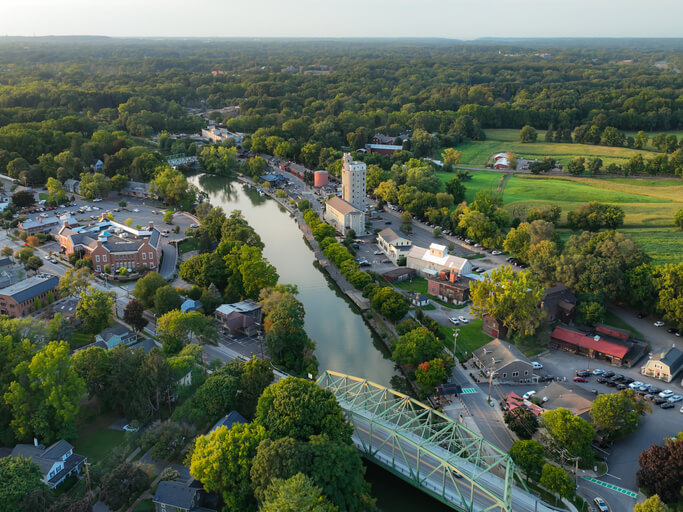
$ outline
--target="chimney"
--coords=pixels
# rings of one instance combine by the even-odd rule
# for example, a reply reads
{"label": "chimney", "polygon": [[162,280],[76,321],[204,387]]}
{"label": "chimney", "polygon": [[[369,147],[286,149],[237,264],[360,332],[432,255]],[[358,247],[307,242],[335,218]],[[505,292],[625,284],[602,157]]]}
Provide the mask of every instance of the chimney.
{"label": "chimney", "polygon": [[154,223],[153,221],[149,221],[148,228],[151,231],[154,227]]}

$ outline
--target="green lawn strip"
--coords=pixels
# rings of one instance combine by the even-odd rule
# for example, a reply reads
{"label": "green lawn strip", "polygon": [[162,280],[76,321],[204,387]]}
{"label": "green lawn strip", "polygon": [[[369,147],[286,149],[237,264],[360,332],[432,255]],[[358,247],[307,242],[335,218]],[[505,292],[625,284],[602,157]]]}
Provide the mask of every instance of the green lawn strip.
{"label": "green lawn strip", "polygon": [[453,332],[455,328],[460,330],[457,341],[458,359],[463,360],[470,356],[473,351],[490,342],[493,338],[482,332],[481,328],[482,324],[482,320],[475,320],[468,324],[456,327],[442,326],[439,327],[439,337],[447,348],[452,351],[453,349]]}
{"label": "green lawn strip", "polygon": [[72,350],[82,347],[91,343],[94,341],[94,335],[87,333],[77,332],[72,334],[70,341],[70,345]]}
{"label": "green lawn strip", "polygon": [[604,316],[604,323],[611,326],[630,331],[634,336],[641,339],[645,339],[642,334],[620,318],[612,312],[607,311]]}
{"label": "green lawn strip", "polygon": [[45,193],[39,193],[39,200],[48,200],[49,198],[49,194]]}
{"label": "green lawn strip", "polygon": [[134,512],[150,512],[155,510],[154,504],[151,499],[147,499],[142,501],[138,504],[138,505],[134,510]]}
{"label": "green lawn strip", "polygon": [[77,438],[73,443],[74,447],[74,452],[86,456],[91,464],[105,459],[110,456],[112,450],[123,442],[125,435],[123,431],[112,430],[107,427],[118,417],[112,414],[96,415],[95,418],[78,427]]}
{"label": "green lawn strip", "polygon": [[178,249],[181,254],[200,249],[197,242],[194,238],[189,238],[184,240],[178,244]]}

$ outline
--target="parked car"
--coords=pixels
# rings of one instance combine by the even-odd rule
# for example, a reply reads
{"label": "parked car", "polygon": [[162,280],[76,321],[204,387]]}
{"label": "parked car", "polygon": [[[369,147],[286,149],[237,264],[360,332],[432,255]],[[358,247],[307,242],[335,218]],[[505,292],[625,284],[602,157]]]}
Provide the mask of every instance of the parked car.
{"label": "parked car", "polygon": [[609,387],[622,386],[624,387],[620,389],[625,389],[627,385],[623,384],[619,384],[618,381],[613,381],[615,380],[608,379],[606,383],[606,385]]}
{"label": "parked car", "polygon": [[532,363],[533,368],[536,369],[542,369],[543,367],[543,365],[541,363],[534,361]]}
{"label": "parked car", "polygon": [[655,395],[649,394],[645,394],[643,398],[646,400],[653,400],[654,396]]}
{"label": "parked car", "polygon": [[498,255],[502,254],[502,252],[498,250],[494,250],[490,253],[493,255]]}
{"label": "parked car", "polygon": [[623,390],[627,388],[626,384],[620,383],[616,385],[617,390]]}
{"label": "parked car", "polygon": [[605,371],[602,376],[606,378],[610,378],[614,376],[616,374],[612,371],[608,371],[610,370],[606,371]]}
{"label": "parked car", "polygon": [[631,389],[635,390],[639,388],[639,387],[643,385],[643,383],[639,381],[633,381],[627,386]]}
{"label": "parked car", "polygon": [[667,398],[667,399],[674,395],[673,391],[671,390],[665,390],[661,392],[660,391],[659,396],[663,398]]}
{"label": "parked car", "polygon": [[673,334],[678,331],[676,330],[678,329],[672,328],[668,328],[667,331],[669,334]]}
{"label": "parked car", "polygon": [[466,324],[470,323],[469,322],[469,320],[463,316],[459,316],[458,319],[459,319],[461,323]]}
{"label": "parked car", "polygon": [[660,396],[655,396],[653,400],[654,403],[658,405],[659,405],[668,401],[667,399],[659,397]]}
{"label": "parked car", "polygon": [[132,424],[127,424],[123,426],[123,430],[127,432],[138,432],[139,430],[139,428],[131,425]]}
{"label": "parked car", "polygon": [[660,327],[664,326],[664,322],[660,321],[655,321],[653,325],[656,327]]}
{"label": "parked car", "polygon": [[534,390],[530,390],[523,395],[523,399],[525,400],[529,400],[530,398],[536,394],[536,391]]}
{"label": "parked car", "polygon": [[575,372],[576,376],[584,377],[588,377],[590,374],[591,376],[591,372],[587,370],[576,370]]}
{"label": "parked car", "polygon": [[624,376],[620,374],[616,374],[610,379],[619,382],[624,380]]}
{"label": "parked car", "polygon": [[663,403],[659,406],[663,409],[668,409],[673,408],[675,407],[674,403],[668,401]]}
{"label": "parked car", "polygon": [[608,383],[608,379],[603,376],[600,376],[595,380],[599,383],[605,384]]}
{"label": "parked car", "polygon": [[606,372],[604,370],[597,368],[595,369],[594,369],[592,373],[596,376],[602,375]]}
{"label": "parked car", "polygon": [[383,254],[382,251],[378,250],[376,251],[374,251],[373,254],[376,255],[381,255]]}
{"label": "parked car", "polygon": [[575,382],[585,383],[589,381],[584,377],[574,377],[573,380]]}
{"label": "parked car", "polygon": [[197,224],[192,224],[188,227],[196,229],[197,228],[199,228],[199,225]]}
{"label": "parked car", "polygon": [[136,208],[132,210],[134,211],[132,212],[138,213],[139,211],[140,210]]}
{"label": "parked car", "polygon": [[621,382],[628,385],[629,384],[635,381],[634,380],[634,379],[626,376],[621,379]]}
{"label": "parked car", "polygon": [[678,402],[682,400],[683,400],[683,396],[679,395],[674,395],[668,398],[668,400],[669,402],[674,403]]}
{"label": "parked car", "polygon": [[103,200],[100,198],[97,198],[93,199],[93,202],[100,202]]}
{"label": "parked car", "polygon": [[454,317],[450,317],[449,320],[453,325],[460,325],[458,318]]}
{"label": "parked car", "polygon": [[647,316],[646,314],[641,312],[642,313],[638,313],[637,318],[642,319],[646,317]]}
{"label": "parked car", "polygon": [[679,412],[683,414],[683,408],[682,406]]}

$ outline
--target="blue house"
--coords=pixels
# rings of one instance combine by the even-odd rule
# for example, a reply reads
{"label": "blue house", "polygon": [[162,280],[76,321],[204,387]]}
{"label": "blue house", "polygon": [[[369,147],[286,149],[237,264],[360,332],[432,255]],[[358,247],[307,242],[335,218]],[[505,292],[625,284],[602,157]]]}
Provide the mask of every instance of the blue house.
{"label": "blue house", "polygon": [[276,174],[267,174],[259,177],[262,182],[268,183],[273,187],[278,187],[283,185],[285,181],[284,177],[280,175]]}
{"label": "blue house", "polygon": [[197,300],[187,299],[181,305],[181,312],[184,313],[195,311],[199,310],[202,306],[201,302]]}
{"label": "blue house", "polygon": [[123,326],[118,326],[106,329],[95,337],[96,344],[108,350],[112,349],[122,343],[127,346],[135,344],[138,339],[138,335]]}

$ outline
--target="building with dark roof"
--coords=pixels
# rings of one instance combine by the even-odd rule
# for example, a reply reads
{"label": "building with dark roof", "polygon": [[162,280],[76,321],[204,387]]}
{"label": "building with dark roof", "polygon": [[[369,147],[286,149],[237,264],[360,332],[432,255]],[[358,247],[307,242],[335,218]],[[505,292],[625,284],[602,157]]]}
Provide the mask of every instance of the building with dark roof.
{"label": "building with dark roof", "polygon": [[235,334],[240,333],[251,336],[260,331],[260,325],[262,318],[262,313],[261,306],[254,301],[247,299],[247,300],[232,304],[224,304],[220,306],[215,310],[214,315],[219,329],[225,333]]}
{"label": "building with dark roof", "polygon": [[473,352],[473,361],[487,376],[494,371],[494,378],[500,382],[515,383],[525,383],[537,381],[537,377],[533,373],[533,365],[521,352],[517,347],[499,339],[495,339]]}
{"label": "building with dark roof", "polygon": [[152,501],[154,503],[156,512],[215,512],[214,508],[206,508],[202,506],[206,501],[207,493],[203,490],[201,482],[195,481],[187,483],[172,481],[161,481],[158,486],[156,493]]}
{"label": "building with dark roof", "polygon": [[412,244],[410,240],[400,236],[392,228],[386,228],[377,234],[377,244],[384,253],[395,263],[402,256],[406,256]]}
{"label": "building with dark roof", "polygon": [[683,368],[683,352],[675,347],[671,347],[667,352],[654,355],[650,355],[650,359],[641,368],[641,374],[656,378],[668,383],[672,381]]}
{"label": "building with dark roof", "polygon": [[285,182],[284,177],[278,174],[266,174],[259,177],[262,182],[269,183],[273,187],[277,187],[282,186]]}
{"label": "building with dark roof", "polygon": [[416,276],[416,270],[405,267],[399,267],[381,274],[381,275],[384,280],[391,283],[396,283],[405,281],[411,279]]}
{"label": "building with dark roof", "polygon": [[135,344],[138,340],[138,335],[134,332],[122,325],[117,325],[117,326],[105,329],[100,333],[95,336],[95,340],[104,344],[106,349],[111,349],[120,344],[128,346]]}
{"label": "building with dark roof", "polygon": [[244,424],[248,423],[246,419],[237,411],[232,411],[226,415],[216,422],[209,432],[210,433],[223,426],[228,427],[226,428],[231,429],[234,424]]}
{"label": "building with dark roof", "polygon": [[615,365],[624,365],[630,367],[643,357],[647,349],[647,344],[631,338],[630,332],[604,325],[598,325],[593,332],[589,333],[565,326],[558,326],[552,332],[549,346],[587,357],[605,360]]}
{"label": "building with dark roof", "polygon": [[125,187],[120,191],[120,194],[133,197],[147,198],[151,198],[151,187],[149,183],[145,183],[132,181],[129,181]]}
{"label": "building with dark roof", "polygon": [[563,284],[558,285],[548,288],[543,291],[544,296],[540,304],[541,308],[546,314],[546,319],[551,322],[558,320],[564,323],[569,323],[574,319],[577,300],[573,293]]}
{"label": "building with dark roof", "polygon": [[60,225],[59,217],[54,216],[47,217],[37,217],[34,219],[28,219],[19,223],[17,227],[20,231],[25,232],[29,235],[37,233],[47,233],[51,231],[55,228]]}
{"label": "building with dark roof", "polygon": [[49,274],[40,274],[18,282],[0,290],[0,314],[15,317],[23,317],[39,308],[35,300],[39,300],[42,305],[46,304],[52,293],[52,300],[57,297],[58,293],[57,288],[59,281],[59,277]]}
{"label": "building with dark roof", "polygon": [[472,279],[454,272],[444,271],[440,271],[437,276],[428,278],[428,294],[436,297],[441,301],[452,304],[463,304],[469,300],[470,283]]}
{"label": "building with dark roof", "polygon": [[25,444],[18,444],[12,451],[10,456],[15,457],[23,457],[28,458],[38,465],[43,476],[42,480],[52,489],[61,483],[68,477],[75,474],[80,474],[81,469],[86,460],[86,457],[73,453],[73,446],[65,440],[59,440],[47,448],[41,445],[39,446],[36,441],[35,445]]}

